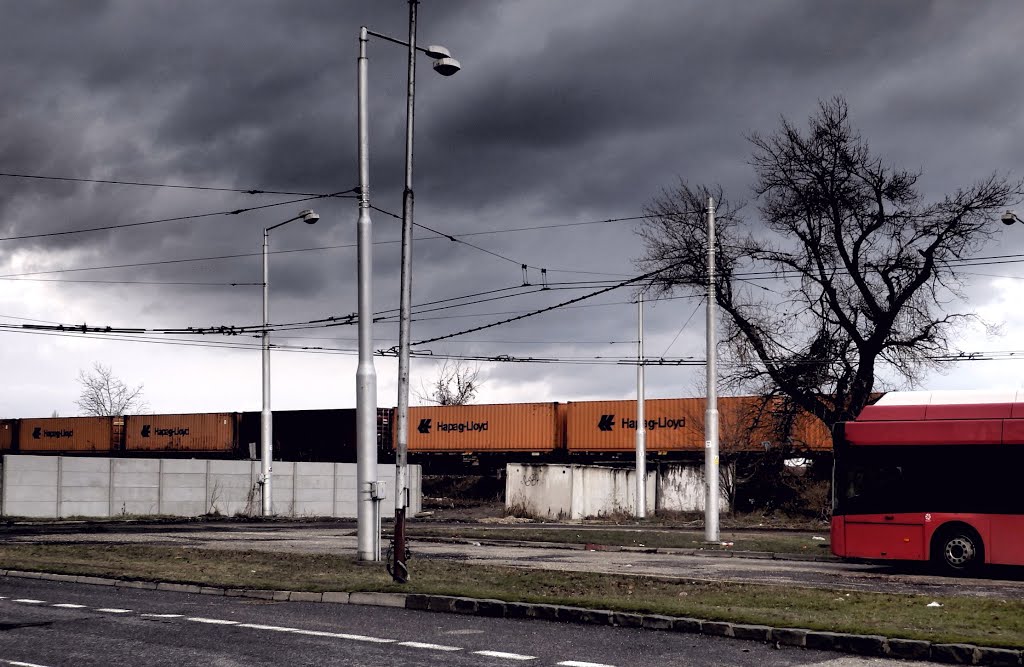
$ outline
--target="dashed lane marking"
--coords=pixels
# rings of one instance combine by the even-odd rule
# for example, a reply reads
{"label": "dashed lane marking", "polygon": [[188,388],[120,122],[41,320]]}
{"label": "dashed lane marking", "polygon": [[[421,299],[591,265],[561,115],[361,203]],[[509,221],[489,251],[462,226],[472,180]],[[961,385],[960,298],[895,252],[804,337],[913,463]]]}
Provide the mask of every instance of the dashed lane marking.
{"label": "dashed lane marking", "polygon": [[177,618],[181,618],[184,616],[180,614],[164,614],[146,613],[141,614],[142,617],[157,618],[164,618],[168,619]]}
{"label": "dashed lane marking", "polygon": [[398,642],[398,645],[416,648],[444,651],[457,651],[464,650],[460,647],[451,646],[411,641],[406,641],[402,642]]}
{"label": "dashed lane marking", "polygon": [[581,661],[573,661],[563,661],[556,664],[564,667],[614,667],[614,666],[601,663],[597,663]]}
{"label": "dashed lane marking", "polygon": [[95,611],[104,613],[123,614],[132,613],[132,610],[128,609],[114,608],[96,608]]}
{"label": "dashed lane marking", "polygon": [[230,625],[236,625],[240,623],[238,621],[219,619],[215,619],[199,617],[189,617],[185,620],[196,622],[209,624]]}
{"label": "dashed lane marking", "polygon": [[396,640],[353,634],[306,630],[295,628],[257,624],[240,623],[236,627],[282,632],[313,636],[336,638],[374,643],[395,643]]}
{"label": "dashed lane marking", "polygon": [[86,605],[77,604],[69,603],[59,603],[51,605],[58,608],[77,609],[83,609],[87,608]]}
{"label": "dashed lane marking", "polygon": [[506,652],[481,650],[479,651],[473,651],[474,654],[498,658],[519,661],[528,661],[537,659],[536,656],[531,656]]}
{"label": "dashed lane marking", "polygon": [[12,602],[30,604],[45,604],[45,601],[41,600],[31,599],[13,599]]}
{"label": "dashed lane marking", "polygon": [[46,667],[46,666],[33,663],[24,662],[18,661],[13,661],[0,659],[0,663],[2,663],[18,667]]}

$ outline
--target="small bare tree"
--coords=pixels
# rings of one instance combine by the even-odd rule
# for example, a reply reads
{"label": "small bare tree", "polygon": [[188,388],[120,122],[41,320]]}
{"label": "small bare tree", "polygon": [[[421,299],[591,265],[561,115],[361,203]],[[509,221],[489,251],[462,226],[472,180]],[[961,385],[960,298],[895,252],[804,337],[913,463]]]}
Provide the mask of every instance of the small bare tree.
{"label": "small bare tree", "polygon": [[78,381],[82,387],[80,396],[76,403],[84,414],[92,416],[114,416],[143,411],[148,407],[143,398],[143,385],[129,387],[114,375],[111,368],[95,361],[91,372],[79,371]]}
{"label": "small bare tree", "polygon": [[482,383],[480,379],[481,369],[479,365],[471,367],[461,360],[446,360],[440,368],[436,377],[428,383],[421,383],[421,391],[414,392],[420,400],[444,406],[453,405],[465,405],[471,403],[476,396]]}

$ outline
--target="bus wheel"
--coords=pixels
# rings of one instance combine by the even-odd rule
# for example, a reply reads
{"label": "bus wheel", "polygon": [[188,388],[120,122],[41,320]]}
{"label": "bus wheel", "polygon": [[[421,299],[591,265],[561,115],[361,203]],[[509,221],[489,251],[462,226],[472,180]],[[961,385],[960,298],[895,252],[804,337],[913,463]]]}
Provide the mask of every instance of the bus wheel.
{"label": "bus wheel", "polygon": [[983,546],[979,537],[971,528],[964,526],[959,526],[943,531],[934,542],[933,555],[938,565],[947,572],[958,574],[974,572],[979,568],[983,561]]}

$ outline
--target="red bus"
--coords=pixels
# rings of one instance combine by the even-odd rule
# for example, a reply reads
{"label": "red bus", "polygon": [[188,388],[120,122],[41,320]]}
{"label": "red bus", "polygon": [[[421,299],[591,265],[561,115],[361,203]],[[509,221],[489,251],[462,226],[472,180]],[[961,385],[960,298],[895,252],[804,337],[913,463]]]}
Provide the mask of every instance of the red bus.
{"label": "red bus", "polygon": [[855,421],[837,424],[834,436],[833,512],[831,527],[831,549],[836,556],[880,560],[929,561],[950,572],[969,574],[984,564],[1024,565],[1024,390],[1017,392],[891,392],[865,408]]}

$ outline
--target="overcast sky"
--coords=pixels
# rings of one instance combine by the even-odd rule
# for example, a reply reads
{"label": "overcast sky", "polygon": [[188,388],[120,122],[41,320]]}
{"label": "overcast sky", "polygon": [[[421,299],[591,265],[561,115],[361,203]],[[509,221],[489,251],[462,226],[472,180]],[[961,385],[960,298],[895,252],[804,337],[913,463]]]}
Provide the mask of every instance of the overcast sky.
{"label": "overcast sky", "polygon": [[[637,216],[652,197],[680,180],[722,184],[731,199],[752,201],[743,213],[757,225],[748,134],[774,131],[783,115],[803,126],[821,99],[845,95],[854,124],[887,162],[924,172],[921,186],[930,199],[998,171],[1020,177],[1024,143],[1024,88],[1020,67],[1024,6],[1017,2],[867,1],[508,0],[501,2],[424,0],[419,7],[419,43],[446,45],[464,68],[452,78],[436,76],[424,55],[416,70],[416,222],[479,247],[417,229],[414,251],[414,308],[413,341],[425,340],[549,306],[635,275],[643,250],[634,221],[595,222]],[[356,61],[359,25],[405,40],[409,9],[404,1],[0,1],[0,173],[319,194],[356,187]],[[356,312],[355,200],[338,198],[296,202],[294,196],[0,177],[0,325],[72,323],[140,329],[252,325],[261,322],[261,231],[312,206],[322,217],[314,227],[296,222],[271,233],[271,255],[271,322],[306,322]],[[0,330],[0,417],[76,415],[77,374],[98,361],[130,384],[144,384],[149,408],[161,413],[259,410],[261,397],[259,340],[250,336],[105,336]],[[635,367],[606,363],[637,354],[634,292],[622,289],[528,319],[414,348],[444,355],[555,359],[564,363],[482,362],[483,387],[477,402],[559,401],[627,398],[634,393]],[[355,407],[356,327],[338,326],[280,332],[275,345],[327,349],[273,352],[273,404],[280,409]],[[404,154],[406,53],[402,47],[373,38],[369,44],[371,197],[375,206],[400,214]],[[958,343],[959,350],[1024,350],[1024,317],[1015,298],[1024,275],[1024,254],[1009,263],[977,267],[967,308],[1004,325],[1001,338],[972,329]],[[704,307],[693,297],[647,305],[646,350],[649,356],[704,359]],[[376,349],[397,345],[399,222],[374,211],[374,310],[390,318],[374,326]],[[1024,363],[965,362],[928,378],[924,388],[1020,388]],[[647,370],[649,397],[699,396],[704,368],[665,366]],[[379,406],[396,404],[395,359],[377,358]],[[267,206],[250,212],[35,238],[12,238]],[[1024,224],[1007,229],[984,256],[1024,253]],[[437,361],[415,358],[412,388],[436,375]]]}

